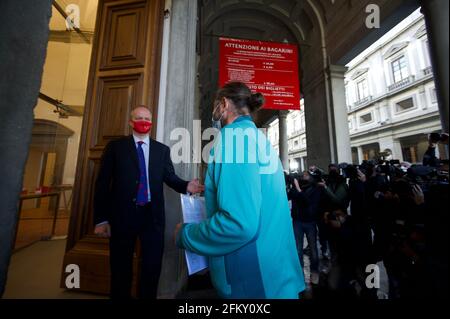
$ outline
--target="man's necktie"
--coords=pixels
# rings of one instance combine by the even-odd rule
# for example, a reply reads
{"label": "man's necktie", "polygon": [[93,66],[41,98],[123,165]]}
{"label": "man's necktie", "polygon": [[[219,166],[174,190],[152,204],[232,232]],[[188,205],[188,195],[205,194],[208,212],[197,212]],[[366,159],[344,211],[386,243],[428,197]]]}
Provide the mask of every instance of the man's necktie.
{"label": "man's necktie", "polygon": [[138,190],[137,197],[137,205],[141,205],[142,206],[148,203],[149,201],[149,193],[147,179],[147,173],[146,175],[147,168],[145,163],[145,159],[144,152],[142,148],[142,144],[145,142],[139,141],[138,144],[138,150],[137,148],[139,162],[140,174]]}

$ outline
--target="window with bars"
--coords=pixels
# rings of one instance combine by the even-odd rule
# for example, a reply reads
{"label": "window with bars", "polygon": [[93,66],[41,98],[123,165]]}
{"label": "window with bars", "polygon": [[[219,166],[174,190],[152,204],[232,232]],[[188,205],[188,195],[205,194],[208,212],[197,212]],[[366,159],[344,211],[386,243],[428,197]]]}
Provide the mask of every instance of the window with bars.
{"label": "window with bars", "polygon": [[391,64],[393,76],[394,83],[397,83],[407,78],[408,76],[408,72],[406,60],[405,56],[401,56],[391,62]]}
{"label": "window with bars", "polygon": [[436,88],[433,88],[430,90],[431,94],[431,101],[433,104],[437,102],[437,95]]}
{"label": "window with bars", "polygon": [[298,118],[295,118],[294,121],[294,132],[296,132],[300,131],[300,127]]}
{"label": "window with bars", "polygon": [[415,106],[414,99],[411,97],[404,100],[400,101],[395,104],[395,109],[396,113],[398,113],[409,110],[415,108]]}
{"label": "window with bars", "polygon": [[363,125],[369,123],[373,121],[373,118],[372,113],[367,113],[365,114],[360,116],[360,124]]}
{"label": "window with bars", "polygon": [[368,85],[367,79],[360,80],[362,81],[357,82],[357,89],[358,101],[360,101],[368,97],[369,94]]}

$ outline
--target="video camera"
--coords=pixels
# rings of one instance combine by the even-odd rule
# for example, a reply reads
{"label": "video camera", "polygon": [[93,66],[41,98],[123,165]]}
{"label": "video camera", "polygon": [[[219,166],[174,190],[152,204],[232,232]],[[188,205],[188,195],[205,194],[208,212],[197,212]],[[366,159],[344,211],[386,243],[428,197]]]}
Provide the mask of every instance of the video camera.
{"label": "video camera", "polygon": [[310,178],[311,178],[313,183],[316,184],[321,182],[326,179],[327,179],[328,175],[322,170],[318,168],[313,169],[315,170],[310,170],[309,172]]}
{"label": "video camera", "polygon": [[297,172],[292,172],[294,173],[285,173],[285,178],[286,186],[287,190],[289,190],[294,187],[295,187],[294,183],[294,179],[297,179],[298,183],[301,188],[304,184],[304,182],[301,175]]}
{"label": "video camera", "polygon": [[387,175],[391,177],[396,176],[403,176],[404,174],[400,167],[400,161],[398,160],[392,160],[388,161],[384,160],[379,160],[377,166],[377,173]]}
{"label": "video camera", "polygon": [[449,182],[449,178],[448,173],[432,167],[428,166],[418,165],[414,165],[408,169],[407,173],[405,178],[410,182],[410,185],[419,185],[425,193],[428,192],[431,187],[437,185],[444,186],[448,186]]}
{"label": "video camera", "polygon": [[447,143],[449,138],[448,134],[432,133],[429,136],[429,141],[432,143],[436,143],[440,142]]}
{"label": "video camera", "polygon": [[291,173],[287,175],[287,182],[292,185],[293,185],[294,181],[294,179],[297,179],[299,181],[301,178],[300,174],[296,172],[292,173]]}
{"label": "video camera", "polygon": [[342,175],[346,178],[350,179],[351,180],[356,180],[358,177],[358,170],[360,171],[367,176],[371,176],[376,165],[376,162],[371,160],[365,160],[360,164],[362,165],[357,165],[349,164],[345,163],[339,164],[339,167],[342,172]]}
{"label": "video camera", "polygon": [[376,173],[389,176],[398,176],[404,174],[400,167],[400,160],[387,160],[381,159],[379,160],[364,160],[360,165],[356,165],[344,163],[339,165],[343,176],[350,179],[350,180],[354,180],[358,178],[358,170],[367,176],[371,176],[376,169]]}
{"label": "video camera", "polygon": [[355,179],[358,177],[358,173],[359,165],[354,165],[345,163],[341,163],[340,165],[339,163],[339,168],[341,171],[344,178]]}

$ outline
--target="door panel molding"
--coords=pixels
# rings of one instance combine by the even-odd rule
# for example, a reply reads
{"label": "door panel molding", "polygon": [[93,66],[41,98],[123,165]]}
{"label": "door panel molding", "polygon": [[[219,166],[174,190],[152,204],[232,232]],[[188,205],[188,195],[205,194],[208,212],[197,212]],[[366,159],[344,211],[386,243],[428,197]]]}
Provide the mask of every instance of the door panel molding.
{"label": "door panel molding", "polygon": [[[164,0],[99,0],[86,99],[86,109],[82,128],[76,177],[74,186],[71,219],[61,278],[61,287],[65,288],[65,267],[69,264],[77,264],[80,268],[80,291],[84,291],[105,294],[109,292],[109,246],[107,240],[96,237],[93,233],[93,196],[95,180],[97,175],[103,150],[109,141],[129,133],[128,123],[130,111],[134,105],[141,104],[148,105],[153,114],[154,124],[153,137],[156,133],[159,78],[164,4]],[[137,246],[133,268],[138,269],[139,248]],[[137,278],[133,277],[133,290],[135,295]]]}

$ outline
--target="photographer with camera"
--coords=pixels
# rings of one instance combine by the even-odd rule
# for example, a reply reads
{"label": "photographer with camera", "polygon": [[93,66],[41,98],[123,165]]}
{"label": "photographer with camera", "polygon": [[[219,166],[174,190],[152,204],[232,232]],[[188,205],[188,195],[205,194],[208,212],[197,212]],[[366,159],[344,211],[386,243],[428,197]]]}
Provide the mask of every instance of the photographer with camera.
{"label": "photographer with camera", "polygon": [[[370,229],[367,222],[362,223],[361,218],[357,218],[363,215],[363,212],[355,212],[356,218],[347,212],[349,203],[361,210],[364,210],[365,188],[366,176],[355,166],[343,163],[339,165],[330,164],[326,187],[326,193],[328,201],[324,217],[324,221],[329,240],[331,255],[331,267],[328,276],[328,287],[330,292],[337,297],[357,297],[357,291],[362,291],[359,296],[370,297],[375,298],[375,292],[370,292],[365,286],[365,267],[367,266],[371,249],[371,236]],[[350,182],[347,186],[347,178]],[[342,169],[343,175],[339,174]],[[357,290],[355,284],[359,287]]]}
{"label": "photographer with camera", "polygon": [[306,171],[300,176],[291,177],[292,188],[291,186],[288,193],[288,198],[292,200],[292,210],[294,231],[297,242],[297,246],[300,262],[304,266],[303,255],[304,251],[303,246],[303,242],[305,235],[310,251],[310,263],[311,283],[316,286],[319,282],[319,256],[317,244],[317,224],[319,217],[323,211],[322,204],[324,197],[324,188],[318,185],[322,180],[319,171],[312,172]]}
{"label": "photographer with camera", "polygon": [[449,200],[449,186],[448,163],[445,171],[441,171],[429,181],[424,189],[426,211],[425,220],[425,232],[427,255],[426,254],[427,281],[427,285],[426,289],[428,297],[441,299],[449,297],[449,252],[448,248],[449,236],[449,229],[450,225],[449,220],[448,206]]}
{"label": "photographer with camera", "polygon": [[[420,185],[423,195],[425,203],[421,205],[423,213],[423,236],[426,243],[426,258],[422,255],[421,261],[416,267],[420,266],[425,267],[426,279],[426,286],[425,290],[428,296],[436,298],[443,298],[449,296],[448,277],[449,272],[448,265],[449,256],[448,249],[448,244],[449,236],[448,229],[450,225],[448,212],[449,186],[448,160],[441,160],[438,167],[429,166],[413,165],[407,172],[405,179],[412,185]],[[411,280],[418,282],[415,275]]]}
{"label": "photographer with camera", "polygon": [[442,143],[448,147],[449,136],[448,133],[438,134],[440,133],[431,133],[429,136],[428,141],[429,145],[427,150],[424,155],[423,160],[423,165],[426,166],[439,167],[441,163],[440,158],[439,160],[436,156],[436,148],[438,143]]}
{"label": "photographer with camera", "polygon": [[[330,212],[340,209],[346,211],[349,203],[348,192],[348,186],[344,177],[340,173],[340,169],[338,165],[334,164],[329,164],[328,169],[328,175],[323,177],[322,181],[317,184],[322,187],[323,187],[326,199],[324,203],[325,207],[325,211]],[[318,222],[319,236],[321,247],[322,256],[326,259],[328,258],[327,247],[329,247],[331,256],[333,254],[329,239],[328,228],[325,223],[324,216],[323,213]]]}
{"label": "photographer with camera", "polygon": [[331,209],[336,208],[341,208],[344,210],[346,210],[349,204],[348,191],[348,186],[344,177],[340,173],[340,169],[338,165],[334,164],[330,164],[328,167],[328,175],[322,183],[318,184],[324,188],[327,195],[330,200]]}
{"label": "photographer with camera", "polygon": [[331,297],[340,298],[350,298],[377,299],[377,290],[368,288],[366,284],[367,275],[366,270],[367,265],[374,263],[369,261],[371,242],[371,238],[367,236],[366,229],[361,229],[353,216],[342,210],[338,209],[330,213],[325,214],[326,223],[329,228],[330,242],[333,248],[333,256],[330,270],[328,274],[328,286]]}
{"label": "photographer with camera", "polygon": [[[357,241],[359,246],[359,250],[358,254],[360,265],[364,267],[369,264],[377,263],[374,254],[374,249],[372,241],[373,215],[375,214],[370,203],[373,198],[370,193],[370,188],[377,184],[375,176],[375,169],[371,165],[367,164],[347,169],[352,172],[349,175],[349,183],[350,212],[354,224],[357,230]],[[369,176],[364,173],[368,172]]]}
{"label": "photographer with camera", "polygon": [[424,265],[425,234],[424,230],[425,196],[420,186],[412,182],[405,177],[401,177],[393,180],[379,189],[374,194],[377,212],[375,223],[375,242],[379,258],[385,265],[389,281],[389,298],[412,297],[418,292],[425,289],[424,280],[426,276]]}

